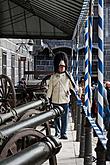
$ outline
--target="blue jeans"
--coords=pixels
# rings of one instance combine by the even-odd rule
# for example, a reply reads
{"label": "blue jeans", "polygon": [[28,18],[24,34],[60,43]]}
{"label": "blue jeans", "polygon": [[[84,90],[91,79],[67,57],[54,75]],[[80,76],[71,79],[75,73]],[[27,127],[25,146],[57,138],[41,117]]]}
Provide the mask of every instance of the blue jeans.
{"label": "blue jeans", "polygon": [[59,117],[54,120],[55,124],[55,135],[61,134],[59,135],[63,136],[66,135],[67,131],[68,116],[69,108],[69,104],[67,103],[65,104],[59,104],[62,108],[63,106],[64,112],[61,116],[62,117]]}

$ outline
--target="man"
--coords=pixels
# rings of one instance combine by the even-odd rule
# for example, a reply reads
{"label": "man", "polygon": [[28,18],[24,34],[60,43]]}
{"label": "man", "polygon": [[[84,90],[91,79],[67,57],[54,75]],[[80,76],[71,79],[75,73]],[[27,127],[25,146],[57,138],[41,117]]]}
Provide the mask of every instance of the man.
{"label": "man", "polygon": [[108,120],[108,129],[107,136],[108,140],[107,141],[107,146],[106,144],[107,148],[106,155],[106,160],[110,161],[110,83],[108,80],[106,83],[107,97],[108,102],[109,106],[109,109],[107,114]]}
{"label": "man", "polygon": [[49,87],[47,91],[47,97],[52,99],[51,100],[51,101],[54,106],[57,105],[59,105],[63,107],[64,109],[64,114],[60,117],[62,118],[56,118],[55,121],[55,136],[58,136],[60,133],[60,138],[63,139],[67,139],[67,132],[68,114],[69,110],[70,94],[70,89],[73,89],[71,82],[66,73],[68,65],[68,60],[67,55],[63,52],[57,52],[54,58],[54,73],[51,77],[49,83]]}

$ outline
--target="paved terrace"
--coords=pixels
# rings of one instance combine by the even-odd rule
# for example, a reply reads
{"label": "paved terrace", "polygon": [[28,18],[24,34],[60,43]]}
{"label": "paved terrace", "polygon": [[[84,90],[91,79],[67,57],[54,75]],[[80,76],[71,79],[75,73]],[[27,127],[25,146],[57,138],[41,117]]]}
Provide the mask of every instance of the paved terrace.
{"label": "paved terrace", "polygon": [[[71,114],[69,114],[68,132],[67,130],[68,139],[66,140],[58,139],[61,141],[62,145],[62,147],[60,151],[57,155],[57,164],[60,165],[84,165],[84,160],[83,158],[79,158],[79,153],[80,143],[78,142],[76,142],[76,130],[74,130],[74,123],[72,123]],[[96,157],[96,154],[94,150],[95,147],[97,142],[97,137],[93,137],[92,144],[93,147],[93,151],[92,155]],[[53,136],[54,134],[54,128],[51,128],[52,134]],[[49,164],[48,160],[47,162],[43,163],[43,165],[49,165]],[[106,165],[110,165],[110,162],[106,162]],[[96,165],[96,163],[94,162],[91,164]]]}

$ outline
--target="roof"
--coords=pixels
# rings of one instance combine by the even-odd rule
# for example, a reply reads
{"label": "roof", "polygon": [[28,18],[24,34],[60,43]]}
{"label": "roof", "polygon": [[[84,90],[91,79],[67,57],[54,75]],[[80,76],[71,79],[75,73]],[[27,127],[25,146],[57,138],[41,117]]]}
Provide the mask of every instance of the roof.
{"label": "roof", "polygon": [[0,0],[0,38],[22,38],[43,39],[72,39],[73,35],[75,32],[77,26],[83,19],[87,14],[88,8],[88,4],[90,0]]}

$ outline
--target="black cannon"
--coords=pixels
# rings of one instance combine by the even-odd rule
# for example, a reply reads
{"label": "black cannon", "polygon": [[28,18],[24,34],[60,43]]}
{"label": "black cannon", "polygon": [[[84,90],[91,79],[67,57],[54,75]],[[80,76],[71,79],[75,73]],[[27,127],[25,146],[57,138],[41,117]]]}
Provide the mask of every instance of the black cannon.
{"label": "black cannon", "polygon": [[0,139],[2,139],[10,136],[15,133],[19,130],[25,128],[30,128],[35,127],[43,123],[45,123],[45,122],[55,118],[61,115],[63,112],[64,111],[62,107],[58,106],[56,107],[55,107],[51,109],[49,110],[51,111],[46,112],[42,112],[41,114],[33,116],[24,120],[16,122],[17,123],[13,123],[13,124],[0,129]]}
{"label": "black cannon", "polygon": [[[0,157],[3,159],[9,156],[13,155],[19,151],[20,151],[35,143],[36,142],[38,142],[45,137],[44,133],[40,132],[43,130],[38,130],[38,128],[37,127],[41,125],[46,123],[52,119],[56,118],[57,117],[61,116],[61,115],[64,111],[62,107],[58,106],[59,107],[51,107],[50,111],[41,112],[41,113],[34,116],[32,116],[29,118],[27,118],[24,120],[19,121],[10,125],[8,125],[0,129]],[[46,131],[46,135],[50,135],[51,134]],[[53,160],[56,161],[53,158],[52,163],[53,162]],[[45,125],[44,125],[44,129],[45,127]],[[46,127],[45,131],[47,129]]]}
{"label": "black cannon", "polygon": [[[0,161],[0,165],[15,165],[13,164],[18,165],[16,164],[23,165],[36,165],[34,164],[40,165],[50,158],[51,160],[51,157],[57,154],[60,150],[62,146],[60,142],[56,139],[52,137],[44,137],[42,140],[42,141],[36,143],[28,147],[20,152],[19,152],[14,155]],[[56,164],[55,160],[52,165]]]}
{"label": "black cannon", "polygon": [[40,83],[33,85],[26,85],[26,87],[22,87],[18,86],[15,87],[16,97],[16,106],[18,106],[34,100],[38,100],[40,98],[45,96],[46,94],[46,88],[43,86],[42,86],[38,84]]}
{"label": "black cannon", "polygon": [[37,101],[33,101],[28,103],[24,105],[22,105],[13,109],[11,109],[11,111],[7,113],[3,114],[0,115],[0,124],[1,124],[10,119],[10,118],[17,117],[18,119],[18,117],[23,115],[25,113],[30,109],[42,106],[46,103],[45,99],[41,99]]}

